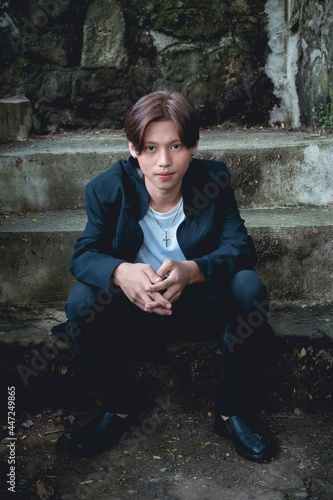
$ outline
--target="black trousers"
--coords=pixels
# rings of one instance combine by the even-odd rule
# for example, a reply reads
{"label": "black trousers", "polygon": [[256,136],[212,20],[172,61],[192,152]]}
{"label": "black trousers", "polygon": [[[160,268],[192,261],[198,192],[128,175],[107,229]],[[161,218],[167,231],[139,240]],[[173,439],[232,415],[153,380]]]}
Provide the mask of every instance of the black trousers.
{"label": "black trousers", "polygon": [[134,396],[128,374],[128,357],[123,339],[142,341],[158,342],[164,339],[180,339],[187,340],[217,337],[221,337],[221,343],[224,375],[217,404],[217,413],[225,415],[238,415],[247,412],[259,394],[265,366],[273,350],[274,335],[267,319],[269,304],[265,286],[254,271],[244,270],[238,272],[219,287],[213,288],[205,284],[197,284],[186,287],[181,296],[172,306],[172,316],[161,316],[157,314],[144,312],[128,300],[119,287],[115,287],[110,291],[96,290],[82,283],[77,283],[70,293],[66,307],[66,314],[71,326],[72,334],[77,349],[86,365],[97,388],[103,395],[109,411],[120,413],[130,413],[133,409]]}

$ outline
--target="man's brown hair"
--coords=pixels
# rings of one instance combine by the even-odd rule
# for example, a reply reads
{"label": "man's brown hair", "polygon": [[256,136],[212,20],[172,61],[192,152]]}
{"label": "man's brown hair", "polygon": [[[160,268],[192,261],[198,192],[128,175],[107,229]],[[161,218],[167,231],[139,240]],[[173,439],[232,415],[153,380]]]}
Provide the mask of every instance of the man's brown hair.
{"label": "man's brown hair", "polygon": [[166,90],[153,92],[139,99],[129,110],[125,122],[125,131],[128,141],[132,143],[135,150],[139,153],[142,151],[145,131],[147,126],[154,121],[163,121],[172,120],[175,125],[181,141],[185,147],[189,148],[194,147],[199,139],[199,121],[196,111],[194,107],[187,97],[180,93]]}

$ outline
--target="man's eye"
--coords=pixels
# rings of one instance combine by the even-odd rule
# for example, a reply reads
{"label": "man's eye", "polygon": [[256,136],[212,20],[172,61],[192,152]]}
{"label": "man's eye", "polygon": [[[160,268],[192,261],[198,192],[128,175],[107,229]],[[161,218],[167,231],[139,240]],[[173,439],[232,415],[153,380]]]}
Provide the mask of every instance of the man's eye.
{"label": "man's eye", "polygon": [[154,151],[155,149],[155,147],[153,146],[147,146],[146,150],[147,148],[147,151]]}
{"label": "man's eye", "polygon": [[179,149],[180,149],[181,145],[179,144],[175,144],[171,147],[176,150]]}

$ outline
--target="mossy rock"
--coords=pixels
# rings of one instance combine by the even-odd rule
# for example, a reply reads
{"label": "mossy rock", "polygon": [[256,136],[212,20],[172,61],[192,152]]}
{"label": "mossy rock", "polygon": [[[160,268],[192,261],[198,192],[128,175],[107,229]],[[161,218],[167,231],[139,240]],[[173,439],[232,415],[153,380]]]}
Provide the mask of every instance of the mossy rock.
{"label": "mossy rock", "polygon": [[224,34],[229,31],[231,18],[228,15],[229,6],[228,8],[229,1],[221,2],[210,0],[204,3],[200,0],[184,1],[172,0],[158,3],[154,7],[151,13],[151,19],[155,29],[169,33],[184,39],[198,40],[201,39],[210,39]]}

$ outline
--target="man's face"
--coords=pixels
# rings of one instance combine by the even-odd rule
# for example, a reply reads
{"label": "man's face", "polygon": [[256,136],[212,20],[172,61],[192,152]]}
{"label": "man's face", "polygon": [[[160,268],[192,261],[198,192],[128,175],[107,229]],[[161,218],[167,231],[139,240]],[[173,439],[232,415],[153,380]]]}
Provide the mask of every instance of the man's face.
{"label": "man's face", "polygon": [[177,130],[173,121],[163,121],[151,122],[147,127],[145,132],[143,149],[140,154],[136,153],[131,142],[129,145],[132,156],[137,157],[138,162],[141,169],[145,176],[145,182],[147,189],[151,196],[161,194],[176,194],[180,191],[183,177],[189,166],[191,157],[197,149],[197,144],[192,148],[188,149],[182,143],[179,137]]}

